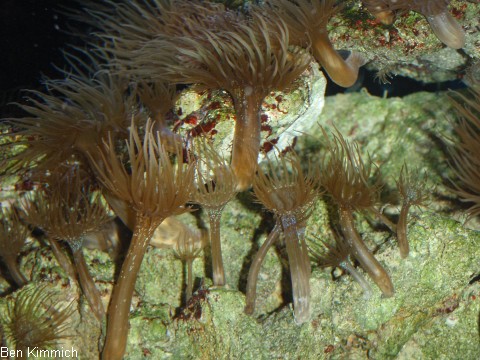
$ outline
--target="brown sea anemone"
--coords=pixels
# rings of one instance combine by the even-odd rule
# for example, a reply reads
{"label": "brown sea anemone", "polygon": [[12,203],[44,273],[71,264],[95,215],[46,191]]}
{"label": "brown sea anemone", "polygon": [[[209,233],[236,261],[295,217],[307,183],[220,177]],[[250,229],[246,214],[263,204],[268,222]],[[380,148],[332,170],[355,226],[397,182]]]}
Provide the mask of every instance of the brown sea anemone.
{"label": "brown sea anemone", "polygon": [[424,15],[433,31],[442,42],[453,49],[459,49],[463,47],[465,43],[465,32],[448,10],[449,0],[362,0],[369,11],[380,21],[385,24],[392,24],[395,18],[396,12],[409,11],[414,11]]}
{"label": "brown sea anemone", "polygon": [[97,288],[86,263],[83,252],[83,242],[86,234],[100,228],[109,218],[103,201],[99,193],[93,191],[89,184],[85,183],[78,173],[72,173],[71,176],[64,176],[47,189],[43,191],[39,191],[23,199],[23,207],[25,216],[28,222],[46,233],[55,255],[60,264],[67,272],[71,273],[70,263],[62,254],[58,242],[64,241],[69,245],[75,266],[75,275],[93,313],[99,321],[103,320],[105,312],[100,293]]}
{"label": "brown sea anemone", "polygon": [[153,121],[155,131],[159,132],[162,141],[169,151],[174,152],[176,147],[180,145],[182,141],[180,136],[172,132],[172,131],[168,125],[166,117],[167,113],[173,109],[177,98],[175,86],[160,81],[152,82],[140,81],[136,86],[136,92],[142,105],[146,107],[150,116]]}
{"label": "brown sea anemone", "polygon": [[258,12],[254,12],[248,17],[236,13],[231,15],[236,19],[235,26],[230,26],[232,21],[228,12],[214,18],[215,22],[206,28],[202,27],[201,35],[179,33],[178,37],[163,34],[145,42],[144,46],[128,54],[128,59],[119,59],[119,66],[126,69],[133,77],[161,79],[171,83],[194,84],[211,89],[223,89],[229,92],[232,96],[236,113],[236,120],[231,163],[238,180],[238,190],[244,190],[251,185],[260,149],[260,131],[261,127],[260,112],[263,99],[273,90],[282,90],[291,84],[306,68],[310,62],[310,55],[300,50],[291,48],[288,28],[281,19],[274,24],[269,22]]}
{"label": "brown sea anemone", "polygon": [[318,266],[323,268],[326,267],[333,267],[331,268],[339,267],[349,273],[361,287],[364,292],[364,298],[367,299],[371,298],[372,291],[371,287],[362,274],[358,271],[350,260],[351,250],[342,237],[338,234],[336,232],[334,236],[335,244],[331,244],[330,242],[316,238],[310,238],[308,243],[310,255],[313,262]]}
{"label": "brown sea anemone", "polygon": [[393,296],[394,290],[390,277],[386,271],[366,246],[355,227],[354,211],[372,208],[378,200],[380,185],[378,180],[372,181],[372,176],[373,163],[363,161],[358,145],[347,142],[338,130],[333,136],[333,140],[329,140],[326,131],[322,128],[327,144],[327,154],[324,158],[321,165],[322,185],[338,207],[339,220],[341,231],[344,236],[353,256],[357,259],[362,267],[381,290],[385,296]]}
{"label": "brown sea anemone", "polygon": [[267,171],[259,170],[254,180],[253,187],[257,198],[266,208],[274,213],[277,218],[277,223],[271,234],[253,260],[248,277],[246,306],[245,310],[248,314],[254,311],[256,276],[268,249],[278,237],[281,230],[284,234],[291,277],[295,322],[300,325],[310,319],[310,288],[309,281],[311,270],[307,247],[304,236],[306,223],[319,193],[318,174],[311,165],[307,173],[303,171],[300,160],[296,154],[289,154],[279,158],[277,164],[269,161]]}
{"label": "brown sea anemone", "polygon": [[175,226],[176,230],[176,235],[174,251],[177,258],[182,261],[186,269],[184,271],[186,280],[185,301],[187,304],[192,296],[193,290],[193,261],[199,257],[206,244],[207,240],[206,232],[198,229],[193,229],[172,217],[168,218],[171,226]]}
{"label": "brown sea anemone", "polygon": [[128,331],[128,318],[136,280],[147,247],[155,229],[166,218],[189,210],[184,204],[191,199],[193,184],[193,164],[186,165],[183,161],[183,156],[181,148],[177,147],[174,164],[161,141],[159,133],[154,133],[152,124],[149,120],[145,127],[145,134],[142,141],[134,123],[131,124],[129,138],[126,142],[127,156],[124,162],[110,135],[100,149],[100,159],[98,163],[92,156],[92,160],[105,190],[128,204],[134,211],[136,216],[132,239],[113,291],[108,312],[106,339],[102,355],[103,359],[111,360],[122,359],[126,346]]}
{"label": "brown sea anemone", "polygon": [[396,227],[396,231],[401,257],[406,258],[409,253],[409,245],[407,237],[407,231],[408,215],[409,209],[413,206],[419,206],[425,203],[428,198],[429,191],[426,185],[426,174],[421,175],[418,171],[413,171],[413,174],[409,169],[405,163],[401,170],[400,176],[397,182],[397,188],[402,200],[402,204],[398,222]]}
{"label": "brown sea anemone", "polygon": [[35,287],[33,286],[25,287],[17,293],[15,298],[7,302],[6,311],[2,311],[0,315],[3,330],[9,347],[16,350],[16,354],[21,358],[28,358],[29,349],[54,349],[60,340],[69,337],[68,331],[70,326],[68,321],[73,312],[72,304],[62,307],[55,303],[54,294],[43,285]]}
{"label": "brown sea anemone", "polygon": [[225,285],[225,277],[222,257],[220,231],[220,222],[223,210],[228,202],[237,194],[237,179],[231,166],[209,145],[205,143],[198,143],[196,149],[196,173],[196,191],[193,192],[193,200],[204,208],[208,214],[210,225],[210,240],[214,285],[219,286]]}
{"label": "brown sea anemone", "polygon": [[[65,54],[71,70],[62,71],[66,78],[59,80],[46,79],[45,84],[47,92],[32,91],[27,98],[27,103],[19,106],[29,115],[24,117],[7,119],[7,124],[11,126],[12,131],[3,135],[11,140],[1,146],[13,146],[20,151],[5,160],[5,173],[10,174],[22,173],[28,170],[33,180],[43,179],[46,173],[55,172],[60,165],[69,166],[81,163],[83,168],[92,171],[89,157],[99,162],[98,146],[108,134],[115,139],[125,139],[128,135],[128,128],[133,118],[136,124],[145,121],[146,115],[138,112],[135,93],[130,91],[126,79],[105,69],[103,64],[110,59],[104,52],[94,56],[89,52],[79,50],[79,55]],[[133,216],[125,204],[107,193],[107,200],[116,213],[128,227],[133,227]]]}

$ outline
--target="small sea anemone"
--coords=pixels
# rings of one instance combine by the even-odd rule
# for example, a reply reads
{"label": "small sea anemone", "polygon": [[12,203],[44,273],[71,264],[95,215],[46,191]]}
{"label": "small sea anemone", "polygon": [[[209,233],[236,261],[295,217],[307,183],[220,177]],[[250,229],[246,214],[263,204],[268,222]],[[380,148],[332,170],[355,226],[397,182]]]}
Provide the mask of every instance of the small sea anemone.
{"label": "small sea anemone", "polygon": [[395,13],[400,11],[414,11],[424,15],[433,31],[442,42],[453,49],[459,49],[463,47],[465,43],[465,32],[449,12],[448,7],[450,0],[363,0],[363,2],[372,14],[380,21],[385,24],[392,24],[395,18]]}
{"label": "small sea anemone", "polygon": [[[86,234],[99,229],[109,218],[103,202],[98,192],[94,192],[92,188],[83,182],[78,172],[59,179],[55,185],[44,191],[40,191],[35,194],[24,199],[24,212],[29,223],[43,230],[46,234],[51,244],[56,247],[60,241],[66,241],[72,253],[78,279],[81,288],[93,313],[101,322],[105,313],[100,294],[90,273],[83,254],[83,242]],[[65,259],[61,255],[59,261],[63,267],[67,267],[67,271],[71,271],[70,266],[63,263]]]}
{"label": "small sea anemone", "polygon": [[341,230],[353,255],[381,290],[385,296],[393,296],[394,289],[389,275],[369,250],[356,229],[353,215],[354,211],[372,208],[376,204],[380,187],[379,180],[371,182],[371,174],[373,166],[372,162],[364,163],[357,144],[351,144],[346,141],[338,130],[333,136],[333,140],[329,140],[326,131],[322,128],[327,144],[327,153],[321,165],[322,185],[337,205]]}
{"label": "small sea anemone", "polygon": [[225,285],[225,277],[221,250],[220,223],[222,213],[225,206],[237,193],[237,178],[231,166],[225,162],[221,156],[211,147],[205,143],[199,143],[195,155],[197,157],[195,169],[196,169],[196,191],[193,192],[193,200],[204,208],[208,214],[210,223],[210,240],[212,259],[213,277],[214,285],[219,286]]}
{"label": "small sea anemone", "polygon": [[172,132],[168,126],[166,118],[167,113],[173,109],[177,98],[176,87],[159,81],[153,82],[140,81],[135,88],[140,101],[148,110],[149,114],[153,121],[154,126],[154,130],[159,132],[162,141],[169,151],[174,152],[176,146],[181,145],[182,140],[179,135]]}
{"label": "small sea anemone", "polygon": [[153,133],[153,125],[149,120],[145,127],[145,134],[142,142],[137,129],[133,121],[130,128],[130,135],[126,144],[128,157],[125,164],[120,156],[111,136],[105,141],[100,149],[100,158],[98,162],[91,158],[105,191],[109,192],[129,205],[136,212],[135,225],[129,249],[122,266],[112,294],[108,312],[106,340],[102,354],[102,359],[113,360],[122,359],[125,351],[128,333],[128,320],[133,293],[137,276],[150,240],[156,227],[167,217],[185,212],[189,210],[184,204],[191,199],[193,187],[193,178],[194,172],[193,163],[188,165],[183,162],[182,148],[176,147],[175,165],[160,139],[159,133]]}
{"label": "small sea anemone", "polygon": [[451,150],[452,156],[452,164],[456,175],[459,181],[454,183],[455,191],[462,201],[474,203],[468,210],[469,214],[468,219],[480,215],[480,86],[471,88],[469,96],[462,95],[458,93],[452,98],[452,102],[460,117],[460,121],[455,130],[459,139]]}
{"label": "small sea anemone", "polygon": [[[260,169],[254,180],[253,187],[257,198],[265,207],[276,215],[278,223],[265,243],[271,245],[276,238],[281,226],[285,239],[292,284],[294,311],[295,320],[297,324],[301,324],[309,320],[310,316],[309,300],[310,296],[310,288],[309,281],[311,270],[307,246],[304,237],[306,222],[311,213],[313,205],[319,194],[318,174],[311,165],[308,172],[304,173],[300,160],[296,154],[288,154],[280,158],[276,166],[269,160],[267,173]],[[249,273],[249,282],[254,280],[250,273],[258,275],[258,270],[268,249],[262,246],[261,250],[255,258]],[[255,293],[251,284],[247,284],[247,302],[246,313],[253,311]]]}
{"label": "small sea anemone", "polygon": [[326,132],[322,127],[322,131],[327,142],[327,151],[322,163],[321,169],[322,177],[322,185],[328,192],[335,202],[343,206],[358,210],[367,209],[377,204],[380,187],[379,179],[372,182],[372,177],[373,163],[370,161],[364,162],[357,144],[347,142],[338,129],[333,136],[333,140],[329,139]]}
{"label": "small sea anemone", "polygon": [[356,270],[350,260],[351,250],[342,238],[336,232],[335,237],[335,244],[332,244],[324,240],[313,238],[309,239],[309,250],[312,261],[320,267],[339,267],[348,272],[357,282],[363,290],[365,299],[370,299],[372,292],[372,290],[369,284],[361,273]]}
{"label": "small sea anemone", "polygon": [[406,258],[409,253],[409,245],[407,237],[407,227],[408,213],[411,206],[418,206],[423,204],[427,200],[429,191],[427,190],[426,183],[426,175],[421,175],[417,172],[411,173],[405,163],[401,171],[399,179],[397,182],[397,187],[402,201],[402,205],[396,229],[397,237],[400,250],[400,254],[402,258]]}
{"label": "small sea anemone", "polygon": [[55,304],[52,292],[47,290],[46,286],[41,285],[36,287],[28,287],[24,288],[17,293],[15,298],[7,302],[6,312],[0,312],[0,320],[9,346],[23,355],[21,358],[27,358],[28,350],[36,347],[40,349],[53,349],[57,346],[59,341],[64,338],[69,337],[68,332],[69,328],[68,319],[72,316],[73,310],[71,304],[63,308]]}
{"label": "small sea anemone", "polygon": [[[52,177],[48,176],[48,185],[38,191],[29,193],[21,199],[20,206],[22,213],[22,217],[27,224],[33,228],[38,228],[46,235],[45,238],[57,262],[70,279],[77,279],[77,273],[69,257],[65,252],[64,248],[54,236],[48,236],[47,229],[51,228],[55,228],[58,220],[51,218],[49,214],[54,213],[54,209],[58,209],[55,203],[49,201],[49,194],[46,193],[47,189],[55,189],[64,170],[63,166],[59,166],[59,171],[53,173]],[[63,234],[63,223],[60,227]]]}
{"label": "small sea anemone", "polygon": [[[198,229],[193,229],[177,220],[173,220],[176,222],[176,228],[179,230],[177,234],[175,248],[175,256],[183,262],[186,268],[186,284],[185,299],[187,303],[192,296],[193,290],[193,261],[198,257],[205,246],[207,241],[206,232]],[[170,219],[175,219],[171,217]]]}

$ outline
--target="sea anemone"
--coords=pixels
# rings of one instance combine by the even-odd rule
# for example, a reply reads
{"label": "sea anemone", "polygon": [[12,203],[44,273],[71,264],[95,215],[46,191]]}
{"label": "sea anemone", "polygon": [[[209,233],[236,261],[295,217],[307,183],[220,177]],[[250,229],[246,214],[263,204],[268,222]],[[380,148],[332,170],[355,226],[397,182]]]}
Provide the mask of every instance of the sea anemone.
{"label": "sea anemone", "polygon": [[[58,264],[70,279],[77,279],[77,272],[69,257],[65,252],[64,248],[58,240],[54,237],[46,234],[48,228],[50,228],[50,223],[51,221],[54,228],[58,220],[50,218],[50,214],[56,206],[56,204],[49,201],[49,195],[43,190],[29,193],[21,199],[20,206],[23,220],[31,227],[40,229],[45,236],[45,241],[49,246]],[[51,189],[56,187],[55,180],[50,178],[49,177],[50,184],[45,188]]]}
{"label": "sea anemone", "polygon": [[[306,222],[311,213],[313,205],[319,194],[318,185],[318,174],[311,165],[306,175],[301,166],[300,160],[296,154],[288,154],[279,159],[278,165],[274,165],[270,160],[268,164],[268,172],[260,170],[254,180],[253,187],[257,198],[265,207],[277,216],[277,224],[269,237],[255,258],[249,273],[249,282],[255,281],[252,274],[257,274],[268,248],[278,236],[280,225],[284,235],[290,270],[293,294],[293,300],[295,320],[297,324],[301,324],[309,320],[310,316],[309,302],[310,294],[309,280],[311,271],[307,246],[304,237]],[[248,314],[253,311],[255,291],[251,282],[247,287],[247,306],[245,310]]]}
{"label": "sea anemone", "polygon": [[373,166],[371,162],[364,163],[357,145],[348,143],[337,129],[332,140],[329,140],[326,131],[322,128],[327,144],[327,154],[324,158],[321,165],[322,185],[338,207],[339,220],[342,234],[345,238],[353,256],[357,259],[362,267],[377,285],[386,297],[392,296],[394,292],[393,285],[388,274],[370,251],[355,228],[353,211],[372,208],[377,201],[380,188],[380,184],[378,180],[372,183],[371,176]]}
{"label": "sea anemone", "polygon": [[367,299],[371,298],[372,290],[369,284],[361,273],[356,270],[350,259],[351,251],[349,247],[337,232],[335,235],[335,244],[332,244],[324,240],[313,238],[309,239],[309,250],[311,258],[316,265],[323,268],[326,267],[340,267],[351,275],[364,291],[364,298]]}
{"label": "sea anemone", "polygon": [[411,206],[418,206],[423,204],[427,200],[429,191],[427,190],[426,183],[426,175],[421,175],[417,172],[411,173],[405,163],[401,171],[399,179],[397,182],[397,187],[402,201],[402,205],[398,222],[396,227],[396,231],[401,257],[406,258],[409,253],[409,245],[407,237],[407,227],[408,213]]}
{"label": "sea anemone", "polygon": [[127,60],[119,59],[120,67],[127,68],[128,73],[135,77],[160,79],[171,83],[196,84],[208,89],[223,89],[229,92],[233,98],[236,116],[231,165],[238,179],[238,190],[244,190],[250,186],[257,166],[257,161],[260,149],[260,132],[261,126],[260,113],[263,100],[272,90],[282,90],[291,84],[307,67],[310,62],[310,56],[300,50],[291,48],[288,28],[281,19],[274,24],[267,22],[259,12],[253,12],[249,18],[235,14],[236,26],[231,26],[232,21],[228,13],[215,17],[215,22],[207,28],[202,27],[201,36],[181,34],[177,36],[160,35],[129,55]]}
{"label": "sea anemone", "polygon": [[[111,138],[122,139],[128,137],[128,127],[133,118],[137,122],[146,117],[137,112],[135,93],[128,91],[128,83],[126,79],[105,69],[104,62],[110,60],[107,54],[100,52],[95,56],[88,52],[79,50],[81,55],[65,54],[71,71],[64,70],[65,79],[58,80],[46,79],[45,84],[47,92],[30,91],[26,105],[19,105],[30,116],[6,119],[13,130],[5,136],[12,140],[1,146],[13,146],[20,151],[5,161],[5,173],[10,174],[17,174],[28,170],[33,180],[43,179],[46,173],[55,172],[60,164],[68,165],[81,163],[83,168],[92,170],[89,158],[93,158],[99,163],[98,147],[109,132]],[[127,226],[133,227],[132,213],[122,202],[106,193],[107,201],[117,214]]]}
{"label": "sea anemone", "polygon": [[[29,223],[34,225],[44,231],[49,239],[51,244],[66,240],[71,250],[79,283],[93,313],[101,322],[105,314],[104,306],[100,294],[90,273],[84,257],[82,248],[85,235],[90,232],[98,229],[109,219],[104,204],[98,193],[93,192],[91,187],[84,183],[78,173],[73,173],[68,176],[62,178],[53,186],[44,191],[38,191],[35,195],[24,198],[24,212]],[[67,267],[67,271],[71,271],[68,266],[63,263],[64,259],[61,256],[62,265]]]}
{"label": "sea anemone", "polygon": [[180,136],[172,132],[167,123],[166,118],[167,113],[173,109],[177,98],[175,86],[159,81],[150,83],[145,81],[142,81],[137,84],[136,89],[140,102],[147,108],[150,116],[153,121],[155,131],[159,132],[162,142],[167,148],[167,150],[174,152],[177,146],[181,145],[182,141]]}
{"label": "sea anemone", "polygon": [[68,320],[73,313],[72,304],[62,307],[55,305],[52,292],[48,290],[44,284],[36,287],[25,287],[17,293],[15,298],[7,302],[6,311],[2,311],[0,315],[3,330],[9,345],[16,350],[16,354],[20,354],[22,359],[28,357],[28,348],[32,349],[36,347],[40,349],[50,349],[55,348],[60,340],[69,336],[68,333],[69,327]]}
{"label": "sea anemone", "polygon": [[168,218],[170,225],[174,225],[177,230],[175,248],[174,246],[175,256],[183,262],[186,269],[186,285],[185,296],[186,304],[192,296],[193,290],[193,262],[200,254],[206,244],[206,231],[191,228],[185,225],[181,222],[172,217]]}
{"label": "sea anemone", "polygon": [[414,11],[424,15],[433,31],[440,40],[446,45],[454,49],[459,49],[463,47],[465,43],[465,32],[449,12],[448,7],[450,0],[363,0],[363,2],[370,12],[380,21],[385,24],[392,24],[395,18],[395,13],[399,11]]}
{"label": "sea anemone", "polygon": [[124,164],[113,141],[112,135],[105,141],[100,149],[101,159],[97,162],[91,158],[99,175],[99,179],[106,191],[129,204],[136,214],[133,235],[127,254],[123,262],[118,278],[114,287],[108,311],[107,328],[105,343],[102,355],[103,359],[114,360],[122,358],[125,351],[128,332],[128,318],[137,275],[150,240],[156,227],[167,217],[189,211],[185,204],[190,199],[193,187],[193,164],[186,165],[183,161],[182,149],[176,147],[176,164],[173,164],[171,159],[160,139],[159,133],[153,133],[153,125],[149,120],[145,127],[145,134],[142,142],[134,123],[131,124],[129,139],[126,143],[128,158],[128,164]]}
{"label": "sea anemone", "polygon": [[237,179],[233,170],[214,149],[204,143],[198,143],[196,154],[196,191],[192,192],[194,201],[202,206],[208,213],[210,224],[210,240],[212,259],[213,277],[214,285],[219,286],[225,285],[225,277],[221,250],[220,223],[222,213],[225,206],[237,193]]}

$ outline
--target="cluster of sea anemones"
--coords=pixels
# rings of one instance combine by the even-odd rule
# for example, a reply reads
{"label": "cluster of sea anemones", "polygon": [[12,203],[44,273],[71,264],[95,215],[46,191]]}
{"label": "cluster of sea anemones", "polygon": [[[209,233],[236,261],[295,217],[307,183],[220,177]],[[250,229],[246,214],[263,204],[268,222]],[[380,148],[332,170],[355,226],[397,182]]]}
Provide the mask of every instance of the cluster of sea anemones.
{"label": "cluster of sea anemones", "polygon": [[[333,1],[300,1],[295,3],[288,1],[278,0],[269,2],[264,6],[253,6],[248,13],[228,10],[221,5],[202,2],[191,5],[184,1],[171,1],[159,2],[147,10],[135,3],[129,3],[107,16],[100,10],[93,13],[98,17],[102,17],[101,36],[106,41],[113,41],[112,50],[116,57],[115,63],[120,71],[135,79],[145,79],[179,84],[193,84],[201,88],[226,90],[232,96],[236,117],[231,163],[238,180],[238,190],[246,190],[251,184],[256,169],[260,148],[261,106],[264,99],[271,91],[285,89],[305,70],[311,61],[308,51],[302,49],[310,49],[313,55],[326,71],[332,80],[342,86],[351,86],[357,78],[359,67],[365,62],[360,55],[353,53],[345,60],[336,52],[328,38],[326,26],[329,20],[339,9]],[[118,17],[123,21],[120,27]]]}
{"label": "cluster of sea anemones", "polygon": [[[283,233],[288,254],[292,283],[295,318],[298,324],[309,320],[309,253],[304,236],[307,219],[321,188],[326,190],[337,204],[341,231],[348,240],[337,248],[330,246],[329,250],[343,259],[353,255],[386,296],[393,296],[393,285],[387,273],[363,242],[353,224],[353,211],[372,208],[377,199],[379,184],[367,182],[372,168],[363,163],[357,148],[348,144],[339,133],[327,145],[330,156],[321,165],[321,175],[314,171],[305,172],[298,157],[291,155],[279,157],[279,165],[271,165],[266,172],[258,168],[262,103],[273,90],[287,89],[309,66],[313,57],[336,84],[346,87],[354,84],[365,58],[354,51],[345,57],[335,50],[328,37],[327,22],[340,8],[334,0],[270,0],[245,12],[229,10],[224,5],[207,1],[165,0],[125,1],[119,4],[106,0],[90,4],[85,16],[97,29],[97,42],[88,49],[66,57],[71,68],[62,80],[46,80],[47,92],[31,92],[22,108],[27,116],[6,120],[12,130],[3,136],[17,150],[5,159],[5,173],[9,175],[28,174],[40,189],[35,197],[27,197],[7,217],[43,231],[57,260],[67,274],[78,281],[91,309],[99,321],[107,323],[102,358],[121,359],[125,351],[128,332],[128,318],[136,280],[146,250],[155,229],[170,216],[190,211],[190,203],[200,204],[209,214],[211,255],[214,286],[226,284],[221,250],[220,219],[223,208],[237,193],[253,186],[256,196],[277,218],[275,228],[255,259],[248,279],[246,312],[253,311],[258,270],[268,249]],[[193,85],[196,89],[223,90],[231,96],[236,118],[230,162],[226,161],[208,144],[183,138],[171,130],[167,115],[176,102],[176,85]],[[82,250],[87,232],[100,228],[110,218],[106,203],[133,233],[122,263],[106,315],[102,300],[86,265]],[[384,22],[391,23],[393,13],[405,9],[420,12],[426,16],[435,32],[447,45],[457,48],[464,44],[461,32],[446,12],[447,2],[411,2],[365,1],[366,6]],[[405,201],[405,209],[397,226],[403,256],[409,254],[405,231],[408,208],[421,202],[424,197],[414,193],[406,167],[398,186]],[[28,279],[17,269],[16,257],[25,232],[5,223],[3,227],[15,235],[10,248],[2,244],[2,253],[16,285],[23,286]],[[175,249],[190,270],[193,259],[203,247],[199,233],[184,230]],[[456,155],[457,162],[471,152],[466,144]],[[191,274],[187,282],[187,299],[192,295]],[[353,274],[352,265],[344,264]]]}

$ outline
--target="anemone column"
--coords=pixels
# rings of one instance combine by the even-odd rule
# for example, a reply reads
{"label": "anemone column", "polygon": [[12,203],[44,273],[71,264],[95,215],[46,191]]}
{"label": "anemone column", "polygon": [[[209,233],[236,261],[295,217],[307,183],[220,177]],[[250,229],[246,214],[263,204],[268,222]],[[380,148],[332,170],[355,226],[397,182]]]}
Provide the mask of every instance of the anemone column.
{"label": "anemone column", "polygon": [[250,186],[257,167],[260,148],[260,140],[261,122],[260,117],[261,103],[266,96],[252,86],[246,86],[233,94],[236,117],[232,154],[231,165],[234,172],[237,177],[238,185],[238,190],[245,190]]}

